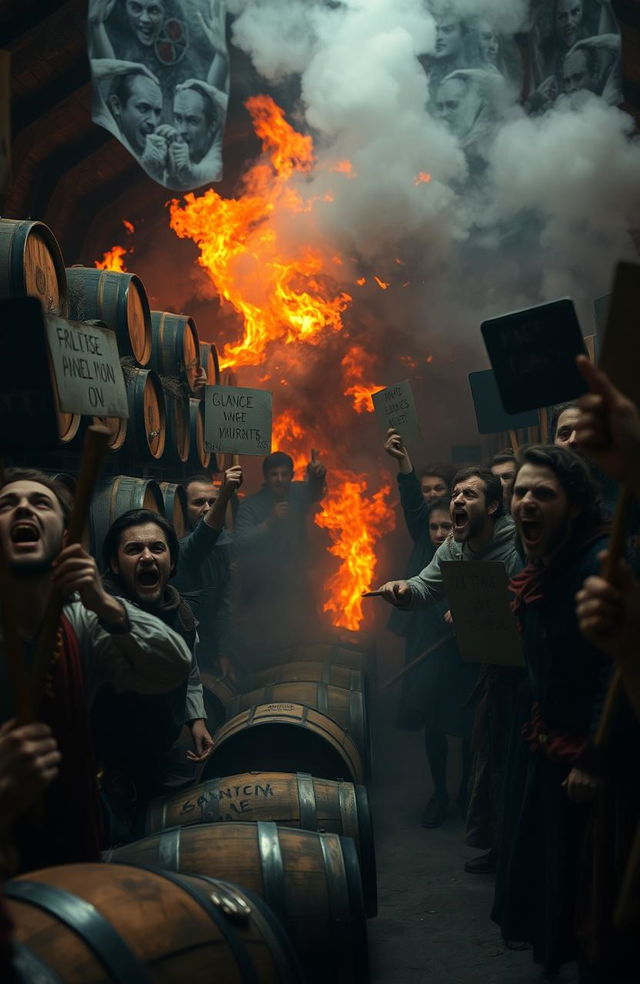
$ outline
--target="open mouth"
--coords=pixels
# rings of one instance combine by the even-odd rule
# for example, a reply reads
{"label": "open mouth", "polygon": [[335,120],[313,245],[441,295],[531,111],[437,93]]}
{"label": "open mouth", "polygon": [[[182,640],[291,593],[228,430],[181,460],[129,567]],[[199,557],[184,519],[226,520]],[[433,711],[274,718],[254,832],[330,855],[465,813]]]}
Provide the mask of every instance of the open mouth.
{"label": "open mouth", "polygon": [[543,525],[540,521],[533,519],[522,519],[520,523],[521,533],[524,543],[529,546],[533,546],[540,541],[543,533]]}
{"label": "open mouth", "polygon": [[456,508],[453,513],[453,521],[454,531],[460,530],[465,527],[468,521],[468,514],[465,508]]}
{"label": "open mouth", "polygon": [[159,585],[160,579],[158,571],[155,569],[148,569],[139,571],[137,575],[137,581],[140,587],[153,589]]}
{"label": "open mouth", "polygon": [[17,544],[26,543],[34,543],[40,540],[40,534],[37,527],[34,523],[22,521],[13,525],[11,529],[11,538],[12,542]]}

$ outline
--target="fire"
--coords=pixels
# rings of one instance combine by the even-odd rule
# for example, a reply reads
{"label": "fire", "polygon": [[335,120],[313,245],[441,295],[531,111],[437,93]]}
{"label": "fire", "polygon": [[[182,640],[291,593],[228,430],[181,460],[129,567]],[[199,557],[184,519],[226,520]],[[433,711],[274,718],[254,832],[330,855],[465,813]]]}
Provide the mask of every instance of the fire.
{"label": "fire", "polygon": [[373,394],[383,388],[382,385],[369,382],[365,382],[365,374],[372,377],[375,359],[360,346],[353,345],[347,352],[341,360],[345,382],[348,384],[344,391],[344,395],[353,398],[356,413],[373,412],[374,408],[371,399]]}
{"label": "fire", "polygon": [[[271,376],[273,386],[282,376],[281,357],[296,368],[295,379],[305,370],[313,373],[313,356],[306,347],[347,338],[342,317],[353,298],[334,283],[335,271],[344,264],[333,244],[325,244],[316,233],[298,237],[305,245],[292,246],[281,231],[309,221],[314,209],[330,207],[331,196],[304,198],[302,177],[313,169],[314,157],[312,138],[295,132],[271,98],[261,95],[246,102],[264,152],[242,179],[242,192],[237,199],[226,199],[210,188],[198,197],[191,193],[169,204],[171,229],[181,238],[191,238],[199,248],[199,260],[220,296],[234,308],[243,321],[242,338],[223,347],[220,367],[259,366],[261,379]],[[323,449],[335,447],[334,437],[320,416],[311,433],[302,424],[295,411],[287,408],[273,418],[272,447],[292,455],[297,477],[302,479],[314,445],[328,470],[328,493],[318,507],[314,522],[328,533],[331,553],[340,564],[325,586],[324,608],[335,626],[357,631],[363,619],[361,594],[372,586],[376,567],[375,543],[395,525],[394,513],[388,502],[391,484],[370,492],[368,477],[343,468]],[[371,410],[370,394],[382,387],[369,381],[375,378],[375,359],[360,346],[346,343],[340,363],[344,395],[353,397],[356,412]],[[338,162],[337,171],[352,176],[350,162]],[[268,364],[278,342],[278,364]]]}
{"label": "fire", "polygon": [[135,227],[133,223],[125,219],[124,221],[123,219],[123,225],[125,229],[129,234],[133,234],[135,231]]}
{"label": "fire", "polygon": [[348,160],[344,160],[337,163],[330,170],[336,173],[340,173],[351,179],[356,177],[352,162]]}
{"label": "fire", "polygon": [[115,272],[127,272],[124,262],[124,258],[128,251],[122,246],[116,245],[104,253],[102,260],[95,261],[95,267],[101,270],[107,270]]}
{"label": "fire", "polygon": [[220,296],[230,303],[243,318],[244,335],[238,343],[225,345],[220,361],[221,367],[261,364],[267,355],[269,344],[274,342],[319,344],[328,332],[343,330],[342,314],[353,300],[350,295],[331,286],[323,251],[311,245],[300,247],[296,253],[286,247],[272,220],[275,214],[284,216],[310,210],[314,204],[304,200],[289,180],[297,174],[307,172],[313,164],[313,145],[310,137],[297,133],[285,119],[282,111],[269,96],[255,96],[246,102],[258,135],[262,139],[264,155],[248,172],[243,181],[246,193],[237,199],[224,199],[211,188],[198,198],[188,193],[182,206],[176,199],[170,203],[170,225],[180,238],[192,238],[200,248],[199,262],[208,273]]}
{"label": "fire", "polygon": [[390,285],[389,283],[384,281],[380,278],[374,274],[373,278],[379,287],[384,290],[388,289]]}
{"label": "fire", "polygon": [[416,175],[414,179],[414,183],[417,187],[421,184],[431,182],[431,175],[426,172],[422,171]]}
{"label": "fire", "polygon": [[330,577],[325,587],[328,597],[323,606],[323,611],[334,613],[333,625],[357,631],[363,619],[361,592],[371,590],[376,563],[374,547],[377,540],[394,528],[395,522],[394,513],[387,501],[391,491],[391,484],[385,485],[373,495],[367,495],[367,483],[364,477],[348,471],[332,472],[328,493],[322,504],[322,510],[314,519],[318,526],[327,530],[332,542],[328,551],[341,560],[339,570]]}

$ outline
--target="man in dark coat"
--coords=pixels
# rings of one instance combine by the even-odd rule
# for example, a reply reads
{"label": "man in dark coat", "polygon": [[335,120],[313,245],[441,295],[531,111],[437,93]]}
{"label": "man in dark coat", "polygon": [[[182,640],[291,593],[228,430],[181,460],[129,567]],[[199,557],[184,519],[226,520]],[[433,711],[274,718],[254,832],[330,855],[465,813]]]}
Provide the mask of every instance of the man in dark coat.
{"label": "man in dark coat", "polygon": [[504,821],[502,825],[496,894],[492,917],[499,923],[504,939],[531,943],[534,959],[550,974],[557,972],[562,964],[579,956],[574,930],[578,854],[587,814],[584,805],[594,794],[596,784],[592,743],[610,671],[610,660],[579,633],[574,600],[586,577],[599,571],[599,555],[608,540],[595,485],[583,460],[568,449],[552,446],[532,446],[521,453],[511,501],[512,513],[528,564],[512,581],[513,605],[522,633],[529,692],[520,734],[514,729],[506,784]]}

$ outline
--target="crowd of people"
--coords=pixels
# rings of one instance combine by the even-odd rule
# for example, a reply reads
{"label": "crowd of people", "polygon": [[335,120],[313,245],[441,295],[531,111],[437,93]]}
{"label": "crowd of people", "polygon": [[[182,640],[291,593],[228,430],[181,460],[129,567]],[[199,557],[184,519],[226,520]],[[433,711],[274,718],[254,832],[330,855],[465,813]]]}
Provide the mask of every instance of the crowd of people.
{"label": "crowd of people", "polygon": [[[401,505],[413,545],[405,579],[387,581],[379,590],[393,608],[388,628],[405,638],[407,661],[416,663],[404,676],[398,724],[403,727],[423,730],[433,793],[421,815],[424,828],[442,826],[450,811],[446,779],[448,736],[462,737],[462,779],[456,802],[466,824],[465,843],[485,851],[464,864],[467,874],[495,874],[495,896],[491,914],[508,946],[531,951],[550,979],[569,961],[577,961],[581,981],[628,984],[638,979],[638,871],[626,871],[640,817],[638,690],[634,636],[640,586],[635,579],[635,538],[627,537],[627,555],[607,578],[602,577],[614,508],[623,482],[636,496],[640,490],[640,417],[636,409],[586,357],[580,364],[591,391],[578,402],[555,407],[549,443],[500,452],[484,466],[465,467],[452,476],[447,466],[429,465],[416,473],[399,433],[390,429],[384,449],[397,461]],[[511,605],[522,639],[525,667],[501,665],[500,657],[481,666],[463,662],[455,641],[455,625],[445,595],[441,563],[449,561],[501,561],[508,575]],[[621,667],[625,685],[610,704],[606,701],[615,666]],[[600,725],[606,708],[607,726]]]}
{"label": "crowd of people", "polygon": [[[550,976],[569,960],[578,960],[583,981],[629,984],[636,979],[637,892],[629,891],[627,863],[640,814],[637,766],[640,761],[640,680],[635,651],[639,589],[632,554],[604,579],[602,570],[619,483],[640,494],[640,415],[598,369],[581,360],[590,393],[577,402],[555,408],[551,442],[499,453],[485,466],[415,468],[400,433],[390,429],[384,449],[397,464],[400,501],[413,546],[403,579],[388,581],[379,590],[392,607],[389,630],[404,638],[406,661],[414,664],[404,678],[397,724],[423,733],[432,792],[420,820],[425,828],[440,827],[452,811],[447,784],[448,741],[452,735],[462,738],[462,770],[455,805],[466,821],[465,843],[483,851],[465,864],[468,875],[496,874],[493,917],[509,947],[529,948]],[[116,517],[96,557],[67,538],[72,504],[68,488],[42,472],[24,468],[6,469],[0,483],[0,539],[3,589],[0,706],[0,857],[4,877],[52,864],[98,860],[102,848],[141,837],[149,800],[194,783],[213,746],[212,733],[219,722],[206,716],[202,675],[236,676],[243,611],[262,655],[282,644],[281,627],[308,623],[314,610],[308,551],[308,520],[325,493],[326,469],[313,452],[304,481],[296,481],[290,456],[276,451],[263,460],[263,486],[237,501],[243,475],[239,465],[228,467],[218,487],[206,473],[187,480],[189,531],[181,540],[163,516],[143,508]],[[500,561],[509,575],[512,609],[521,633],[525,665],[475,664],[462,659],[445,590],[442,564],[448,561]],[[21,675],[28,679],[41,658],[40,633],[52,596],[64,602],[54,646],[45,655],[44,683],[33,714],[18,716]],[[598,731],[614,666],[619,667],[624,685],[610,708],[606,741]]]}

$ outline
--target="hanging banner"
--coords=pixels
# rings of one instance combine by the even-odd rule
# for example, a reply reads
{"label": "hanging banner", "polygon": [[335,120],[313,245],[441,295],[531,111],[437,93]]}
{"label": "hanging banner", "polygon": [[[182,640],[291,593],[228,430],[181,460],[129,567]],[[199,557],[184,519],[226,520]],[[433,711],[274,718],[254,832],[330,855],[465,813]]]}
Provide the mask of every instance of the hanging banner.
{"label": "hanging banner", "polygon": [[224,0],[89,0],[88,44],[93,83],[92,94],[92,119],[117,137],[152,179],[167,188],[182,191],[196,188],[222,178],[222,144],[229,92],[229,61],[226,41]]}

